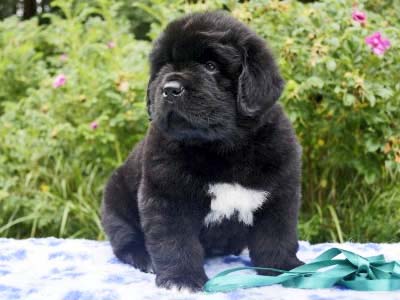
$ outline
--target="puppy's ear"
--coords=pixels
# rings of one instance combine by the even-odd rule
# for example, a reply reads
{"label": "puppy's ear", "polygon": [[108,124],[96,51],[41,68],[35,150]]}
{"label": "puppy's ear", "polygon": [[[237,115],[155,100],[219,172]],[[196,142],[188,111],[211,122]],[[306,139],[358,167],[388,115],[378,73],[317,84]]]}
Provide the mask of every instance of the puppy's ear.
{"label": "puppy's ear", "polygon": [[270,51],[266,46],[263,40],[257,37],[250,37],[243,48],[242,69],[238,82],[238,109],[244,116],[254,117],[267,110],[277,101],[281,94],[284,86],[284,82],[279,72],[278,68]]}

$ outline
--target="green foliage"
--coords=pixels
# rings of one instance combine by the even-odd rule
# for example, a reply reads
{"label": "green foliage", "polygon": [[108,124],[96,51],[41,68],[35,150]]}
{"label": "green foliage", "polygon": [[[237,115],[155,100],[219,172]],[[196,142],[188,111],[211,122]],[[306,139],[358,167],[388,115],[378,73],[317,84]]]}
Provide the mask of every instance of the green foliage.
{"label": "green foliage", "polygon": [[[38,27],[36,19],[23,22],[11,17],[0,23],[0,170],[0,236],[21,237],[51,235],[65,237],[103,238],[99,222],[99,207],[104,182],[111,172],[128,154],[133,144],[143,136],[147,125],[144,100],[148,75],[147,56],[152,44],[148,41],[135,39],[131,32],[152,41],[169,21],[185,13],[222,8],[248,24],[258,33],[267,39],[278,61],[287,84],[281,100],[295,126],[303,147],[303,203],[300,226],[301,237],[315,242],[328,240],[395,241],[400,238],[399,224],[400,192],[398,185],[400,177],[400,77],[400,60],[399,56],[400,22],[395,9],[385,1],[359,1],[359,9],[367,12],[368,19],[365,27],[351,20],[352,0],[318,2],[305,4],[295,1],[273,1],[261,0],[241,3],[231,0],[217,0],[193,3],[181,0],[164,2],[157,0],[112,2],[108,0],[76,1],[57,1],[53,2],[58,14],[49,14],[50,25]],[[378,30],[391,41],[392,46],[381,58],[374,55],[365,43],[365,37]],[[53,78],[65,73],[66,84],[57,88],[52,87]],[[61,60],[61,54],[67,54],[67,60]],[[93,122],[97,122],[98,128],[92,128]]]}
{"label": "green foliage", "polygon": [[[145,88],[147,81],[147,56],[150,44],[132,39],[128,31],[128,25],[116,16],[117,6],[111,7],[104,1],[90,7],[83,5],[72,8],[65,1],[54,1],[66,17],[51,15],[51,26],[38,27],[35,20],[20,23],[14,18],[8,19],[0,24],[2,55],[0,61],[0,103],[4,112],[1,118],[0,138],[1,142],[0,159],[2,167],[0,171],[0,235],[21,237],[35,235],[75,236],[97,238],[101,237],[98,212],[104,180],[110,174],[110,170],[120,164],[135,142],[139,140],[145,132],[147,118],[144,106]],[[67,80],[64,86],[53,88],[52,82],[57,74],[65,74]],[[106,45],[112,41],[116,44],[113,49]],[[96,130],[91,127],[91,122],[98,122]],[[62,54],[68,55],[64,62],[61,58]],[[102,17],[88,17],[95,14]]]}
{"label": "green foliage", "polygon": [[[393,217],[392,222],[379,225],[370,218],[381,220],[387,216],[387,210],[384,214],[374,215],[383,212],[382,207],[391,207],[395,216],[400,206],[394,206],[382,196],[389,198],[394,196],[398,204],[399,198],[397,182],[400,178],[400,126],[396,120],[400,120],[400,86],[399,82],[400,66],[397,53],[400,35],[399,20],[392,13],[367,11],[368,21],[366,26],[361,26],[351,19],[351,1],[342,0],[327,4],[321,2],[305,5],[295,2],[271,2],[267,5],[261,4],[248,5],[248,14],[252,16],[249,22],[257,32],[267,39],[277,54],[281,68],[287,81],[287,86],[282,100],[291,119],[294,123],[303,147],[304,179],[301,234],[311,240],[333,239],[382,240],[400,237],[397,226],[400,217]],[[365,37],[378,31],[391,40],[392,48],[382,57],[376,57],[365,44]],[[392,231],[383,230],[383,226],[392,226]],[[366,228],[363,233],[355,228]],[[378,226],[379,230],[372,229],[372,225]],[[364,10],[361,3],[358,9]]]}

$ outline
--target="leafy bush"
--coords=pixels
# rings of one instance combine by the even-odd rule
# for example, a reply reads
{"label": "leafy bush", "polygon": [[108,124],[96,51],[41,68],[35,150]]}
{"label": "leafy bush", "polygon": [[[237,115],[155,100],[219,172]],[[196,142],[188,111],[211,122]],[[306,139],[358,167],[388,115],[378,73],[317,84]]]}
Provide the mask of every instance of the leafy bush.
{"label": "leafy bush", "polygon": [[[72,8],[64,0],[53,3],[59,6],[66,18],[51,15],[51,26],[38,27],[35,20],[19,23],[15,17],[1,23],[1,47],[3,55],[0,63],[1,85],[0,100],[3,105],[4,114],[0,117],[3,125],[0,130],[1,144],[0,160],[3,167],[0,171],[0,203],[2,211],[0,215],[0,235],[21,237],[35,235],[75,236],[96,238],[101,237],[98,211],[104,179],[116,165],[121,163],[132,146],[145,132],[147,118],[144,107],[145,87],[147,83],[147,55],[150,44],[134,40],[128,32],[128,23],[119,20],[115,14],[118,7],[99,2],[98,6],[76,6]],[[53,87],[54,78],[63,73],[67,81],[58,87]],[[89,17],[94,14],[102,17]]]}
{"label": "leafy bush", "polygon": [[[252,17],[248,22],[268,40],[276,51],[287,84],[283,101],[296,128],[303,147],[304,176],[303,209],[301,230],[304,237],[313,240],[333,239],[378,240],[399,239],[400,233],[397,228],[400,218],[386,209],[390,207],[394,211],[400,207],[400,190],[398,185],[400,166],[400,127],[396,120],[400,120],[400,85],[394,74],[400,74],[399,58],[396,54],[399,40],[399,19],[384,12],[380,14],[369,11],[366,26],[362,26],[351,18],[352,10],[351,1],[330,1],[305,5],[294,2],[289,3],[273,2],[268,5],[258,4],[250,6],[247,11],[242,8],[241,13]],[[365,42],[365,38],[377,31],[389,38],[392,44],[391,49],[381,57],[373,54]],[[379,224],[384,217],[388,222],[383,226]],[[393,228],[389,231],[384,229],[387,225]],[[358,229],[367,228],[366,232]]]}
{"label": "leafy bush", "polygon": [[[149,41],[135,39],[128,31],[139,27],[143,36],[142,23],[151,23],[147,36],[152,41],[169,21],[185,13],[201,10],[223,8],[251,26],[254,30],[267,39],[276,56],[287,83],[285,92],[281,100],[295,126],[303,147],[304,165],[303,204],[300,227],[301,238],[315,241],[353,239],[382,241],[398,240],[400,215],[395,213],[400,208],[400,162],[399,93],[400,59],[398,55],[400,32],[397,11],[385,1],[359,1],[358,9],[367,12],[367,23],[363,26],[351,19],[353,1],[347,0],[327,1],[305,4],[295,1],[256,1],[240,3],[236,1],[219,0],[191,3],[181,0],[170,1],[148,0],[135,3],[129,12],[130,1],[97,0],[80,2],[70,0],[53,2],[60,13],[48,15],[51,24],[39,27],[36,20],[21,22],[12,17],[0,23],[0,144],[0,235],[19,237],[52,235],[66,237],[103,238],[99,222],[99,205],[105,180],[113,168],[122,162],[134,144],[143,136],[147,125],[144,101],[148,74],[147,55],[151,46]],[[381,57],[376,56],[365,43],[365,38],[378,30],[391,41],[391,48]]]}

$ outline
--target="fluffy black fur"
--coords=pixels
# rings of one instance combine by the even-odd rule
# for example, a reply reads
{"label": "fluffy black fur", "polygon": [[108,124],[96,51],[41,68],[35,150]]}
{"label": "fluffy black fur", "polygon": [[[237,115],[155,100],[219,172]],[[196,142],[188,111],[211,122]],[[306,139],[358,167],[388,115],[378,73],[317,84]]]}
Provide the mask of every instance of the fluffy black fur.
{"label": "fluffy black fur", "polygon": [[[145,139],[137,145],[124,164],[113,173],[105,189],[102,213],[102,223],[116,255],[119,259],[143,271],[155,271],[157,286],[185,288],[200,290],[207,279],[203,267],[204,257],[239,253],[248,246],[253,264],[257,266],[290,269],[301,264],[296,255],[298,243],[296,230],[300,200],[301,150],[291,126],[280,105],[276,104],[284,85],[274,60],[264,41],[247,27],[227,14],[219,12],[208,12],[189,15],[170,23],[155,43],[150,57],[151,71],[148,89],[148,110],[152,121]],[[247,188],[270,192],[268,200],[254,213],[254,225],[246,225],[234,217],[212,226],[204,226],[204,218],[210,210],[211,196],[207,191],[209,183],[237,183]],[[162,95],[165,82],[179,81],[185,89],[179,97]]]}

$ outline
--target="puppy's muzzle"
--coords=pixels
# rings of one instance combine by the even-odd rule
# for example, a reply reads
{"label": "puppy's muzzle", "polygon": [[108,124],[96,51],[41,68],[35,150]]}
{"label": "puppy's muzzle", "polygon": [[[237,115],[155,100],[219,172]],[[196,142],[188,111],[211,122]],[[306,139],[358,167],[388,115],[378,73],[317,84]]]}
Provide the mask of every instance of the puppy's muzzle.
{"label": "puppy's muzzle", "polygon": [[178,81],[169,81],[165,83],[162,89],[163,94],[163,98],[169,102],[173,102],[174,101],[178,98],[182,96],[184,92],[184,88],[182,84]]}

